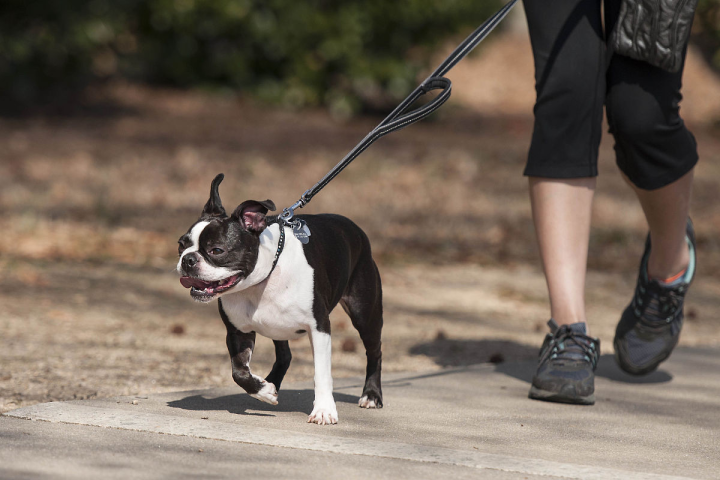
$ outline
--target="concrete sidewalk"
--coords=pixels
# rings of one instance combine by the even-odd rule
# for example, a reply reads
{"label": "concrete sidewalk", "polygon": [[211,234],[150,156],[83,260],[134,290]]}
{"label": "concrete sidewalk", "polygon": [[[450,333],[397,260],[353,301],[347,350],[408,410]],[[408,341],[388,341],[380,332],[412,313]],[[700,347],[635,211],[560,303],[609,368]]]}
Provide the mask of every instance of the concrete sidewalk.
{"label": "concrete sidewalk", "polygon": [[482,365],[425,374],[387,375],[384,384],[385,408],[376,411],[360,410],[356,405],[362,384],[359,379],[336,380],[335,393],[341,423],[335,426],[319,426],[305,423],[313,401],[312,384],[285,384],[277,407],[264,404],[233,388],[192,391],[134,397],[41,404],[12,411],[0,418],[0,478],[219,478],[258,475],[280,478],[478,478],[648,478],[718,478],[720,466],[720,349],[680,349],[656,372],[639,380],[621,373],[608,355],[601,358],[596,385],[597,404],[591,408],[530,401],[526,397],[534,363]]}

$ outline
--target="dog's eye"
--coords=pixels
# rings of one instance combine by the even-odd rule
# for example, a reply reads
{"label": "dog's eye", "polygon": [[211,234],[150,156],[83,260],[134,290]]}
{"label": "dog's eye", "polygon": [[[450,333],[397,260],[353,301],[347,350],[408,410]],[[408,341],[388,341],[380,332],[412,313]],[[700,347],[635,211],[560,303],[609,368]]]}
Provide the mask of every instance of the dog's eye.
{"label": "dog's eye", "polygon": [[184,250],[184,248],[182,242],[178,242],[178,255],[181,255]]}
{"label": "dog's eye", "polygon": [[213,255],[221,255],[225,251],[220,248],[211,248],[210,253]]}

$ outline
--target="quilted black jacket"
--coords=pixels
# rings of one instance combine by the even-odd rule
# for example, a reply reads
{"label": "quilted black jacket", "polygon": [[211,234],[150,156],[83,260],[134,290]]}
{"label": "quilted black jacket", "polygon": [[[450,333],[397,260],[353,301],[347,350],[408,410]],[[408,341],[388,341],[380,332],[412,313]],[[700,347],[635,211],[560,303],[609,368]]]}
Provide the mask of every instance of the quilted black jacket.
{"label": "quilted black jacket", "polygon": [[647,62],[671,72],[676,72],[681,68],[683,52],[686,46],[698,0],[622,0],[618,21],[611,36],[611,45],[616,53]]}

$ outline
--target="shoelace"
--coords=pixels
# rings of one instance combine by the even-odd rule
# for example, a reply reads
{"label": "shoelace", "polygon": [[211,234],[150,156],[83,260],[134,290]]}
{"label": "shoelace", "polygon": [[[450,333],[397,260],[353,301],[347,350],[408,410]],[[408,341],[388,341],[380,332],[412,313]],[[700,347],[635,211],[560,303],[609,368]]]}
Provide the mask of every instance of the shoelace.
{"label": "shoelace", "polygon": [[554,333],[552,342],[548,352],[550,359],[560,359],[575,360],[584,359],[592,364],[593,368],[596,366],[597,358],[595,340],[588,336],[574,331],[568,325],[563,325]]}
{"label": "shoelace", "polygon": [[635,314],[642,322],[651,327],[670,323],[675,319],[682,302],[686,286],[681,284],[675,287],[664,287],[655,282],[646,283],[641,281],[637,285],[632,305]]}

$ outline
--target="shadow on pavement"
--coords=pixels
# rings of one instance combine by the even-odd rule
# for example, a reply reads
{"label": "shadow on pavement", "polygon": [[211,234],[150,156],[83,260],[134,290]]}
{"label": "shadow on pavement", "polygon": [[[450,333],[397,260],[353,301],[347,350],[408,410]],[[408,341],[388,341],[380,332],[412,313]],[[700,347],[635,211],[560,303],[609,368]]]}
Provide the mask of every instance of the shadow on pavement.
{"label": "shadow on pavement", "polygon": [[674,377],[669,373],[661,369],[655,371],[647,375],[641,376],[634,376],[626,373],[620,369],[611,354],[607,354],[601,356],[596,373],[597,376],[603,377],[617,382],[639,384],[648,384],[665,383],[671,381]]}
{"label": "shadow on pavement", "polygon": [[[257,416],[272,416],[279,412],[301,412],[311,414],[314,398],[314,391],[310,389],[304,390],[280,390],[279,395],[279,405],[271,405],[251,397],[245,393],[241,393],[214,398],[207,398],[200,395],[192,395],[179,400],[166,402],[169,407],[195,411],[226,411],[233,414]],[[336,392],[333,395],[336,402],[350,403],[357,404],[360,397]]]}
{"label": "shadow on pavement", "polygon": [[[597,377],[602,377],[617,382],[637,384],[650,384],[665,383],[672,380],[672,375],[663,370],[658,370],[647,375],[643,376],[632,376],[622,371],[615,362],[613,355],[605,354],[600,357],[597,369],[595,373]],[[496,371],[528,383],[532,381],[536,366],[534,362],[523,362],[521,363],[509,363],[498,364],[495,369]]]}
{"label": "shadow on pavement", "polygon": [[[441,338],[426,343],[415,345],[409,350],[412,355],[424,355],[432,358],[439,365],[443,367],[455,367],[466,366],[483,363],[491,363],[496,365],[496,371],[520,380],[530,383],[534,374],[539,347],[526,345],[508,340],[461,340]],[[600,358],[596,372],[596,376],[623,383],[646,384],[666,383],[672,380],[672,375],[663,370],[658,370],[648,375],[639,377],[630,375],[620,370],[611,354],[604,354]]]}
{"label": "shadow on pavement", "polygon": [[482,363],[491,363],[498,364],[510,361],[511,362],[530,360],[537,358],[538,348],[507,340],[465,340],[438,338],[433,341],[413,346],[410,350],[411,355],[424,355],[432,358],[439,366],[446,367],[467,366]]}

